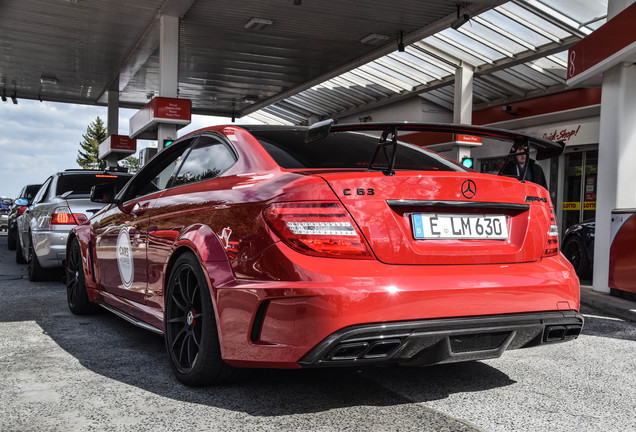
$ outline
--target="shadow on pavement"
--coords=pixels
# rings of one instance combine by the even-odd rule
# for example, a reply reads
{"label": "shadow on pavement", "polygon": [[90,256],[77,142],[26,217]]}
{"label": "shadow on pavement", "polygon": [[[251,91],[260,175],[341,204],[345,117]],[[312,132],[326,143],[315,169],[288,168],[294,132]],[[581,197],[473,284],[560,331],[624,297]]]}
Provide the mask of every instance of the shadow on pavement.
{"label": "shadow on pavement", "polygon": [[[345,407],[388,407],[402,404],[404,410],[413,410],[416,417],[422,419],[422,410],[426,411],[426,419],[448,420],[447,415],[414,403],[443,399],[454,393],[482,391],[510,385],[514,383],[507,375],[484,363],[474,362],[417,368],[383,367],[358,369],[275,370],[271,369],[254,370],[241,382],[231,385],[203,388],[189,388],[177,382],[170,368],[162,337],[138,328],[107,312],[89,316],[76,316],[70,312],[66,303],[66,287],[60,282],[46,282],[32,283],[24,276],[24,268],[13,263],[7,268],[6,255],[0,259],[0,274],[10,272],[14,277],[10,280],[0,280],[0,324],[9,323],[36,322],[44,334],[74,358],[85,368],[97,374],[154,394],[180,401],[246,413],[255,416],[275,416],[322,412]],[[409,389],[408,398],[382,386],[387,381]],[[472,430],[472,426],[451,418],[457,423],[453,430]],[[21,334],[15,334],[16,343],[30,343],[19,339]],[[77,378],[70,372],[67,380],[71,383]],[[57,372],[60,368],[52,363],[49,367]],[[28,359],[24,359],[24,367],[28,372]]]}
{"label": "shadow on pavement", "polygon": [[[231,385],[203,388],[187,388],[175,379],[169,366],[163,338],[138,328],[107,312],[96,315],[80,317],[72,315],[64,305],[64,309],[52,315],[39,318],[36,322],[53,341],[93,372],[168,398],[242,412],[256,416],[275,416],[324,411],[345,407],[366,406],[389,406],[442,399],[453,393],[480,391],[511,385],[515,382],[498,370],[482,362],[473,362],[417,368],[392,367],[294,370],[261,369],[252,371],[242,382]],[[409,386],[409,399],[387,389],[376,382],[377,378]],[[64,295],[64,286],[59,287],[60,298]]]}

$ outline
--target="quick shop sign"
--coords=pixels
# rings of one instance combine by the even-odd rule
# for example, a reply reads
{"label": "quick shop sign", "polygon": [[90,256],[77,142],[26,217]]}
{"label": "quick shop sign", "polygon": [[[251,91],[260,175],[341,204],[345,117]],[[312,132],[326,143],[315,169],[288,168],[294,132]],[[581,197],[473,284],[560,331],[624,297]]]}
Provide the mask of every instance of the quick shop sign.
{"label": "quick shop sign", "polygon": [[542,137],[554,141],[564,141],[567,146],[594,144],[599,144],[599,129],[600,123],[598,118],[584,119],[575,123],[569,123],[549,124],[524,128],[523,132]]}
{"label": "quick shop sign", "polygon": [[580,123],[576,129],[563,129],[559,131],[555,130],[554,132],[550,133],[544,133],[543,138],[553,141],[569,141],[572,137],[577,135],[581,128]]}

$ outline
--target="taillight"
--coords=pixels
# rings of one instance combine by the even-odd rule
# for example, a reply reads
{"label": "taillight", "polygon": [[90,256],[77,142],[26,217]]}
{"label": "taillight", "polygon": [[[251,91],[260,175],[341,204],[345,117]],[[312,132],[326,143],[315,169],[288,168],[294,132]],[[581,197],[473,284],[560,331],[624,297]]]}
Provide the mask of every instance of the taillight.
{"label": "taillight", "polygon": [[546,257],[557,255],[559,252],[559,238],[558,227],[555,214],[552,205],[550,205],[550,228],[548,233],[548,237],[544,251],[543,256]]}
{"label": "taillight", "polygon": [[77,225],[83,223],[87,221],[87,217],[83,214],[79,213],[72,213],[68,207],[57,207],[51,215],[50,225]]}
{"label": "taillight", "polygon": [[29,208],[26,206],[18,206],[17,209],[17,215],[22,215],[27,208]]}
{"label": "taillight", "polygon": [[364,259],[374,259],[365,241],[347,212],[338,202],[297,202],[295,203],[278,203],[268,206],[263,213],[265,220],[282,241],[297,251],[305,254],[317,256]]}

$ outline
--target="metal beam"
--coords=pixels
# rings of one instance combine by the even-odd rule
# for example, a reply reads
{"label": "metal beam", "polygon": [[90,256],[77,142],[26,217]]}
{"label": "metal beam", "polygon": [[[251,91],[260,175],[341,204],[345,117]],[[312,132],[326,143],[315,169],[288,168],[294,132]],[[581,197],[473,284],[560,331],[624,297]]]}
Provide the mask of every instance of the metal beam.
{"label": "metal beam", "polygon": [[[395,51],[395,44],[388,44],[352,62],[346,64],[314,79],[258,103],[245,110],[246,114],[257,111],[266,106],[280,101],[330,79],[338,76],[370,62],[383,56]],[[421,40],[438,32],[450,27],[451,23],[456,20],[456,14],[453,13],[443,19],[410,34],[404,35],[403,41],[405,45],[409,45]],[[471,11],[475,16],[493,8],[495,4],[486,2],[477,5],[471,6]]]}
{"label": "metal beam", "polygon": [[160,42],[160,19],[162,15],[175,16],[179,18],[183,17],[195,2],[195,0],[165,0],[161,8],[157,10],[153,18],[149,23],[141,36],[137,41],[120,66],[117,73],[110,81],[109,85],[101,91],[97,99],[97,103],[107,104],[107,96],[106,92],[110,90],[123,91],[132,80],[136,74],[145,64],[153,53],[159,48]]}

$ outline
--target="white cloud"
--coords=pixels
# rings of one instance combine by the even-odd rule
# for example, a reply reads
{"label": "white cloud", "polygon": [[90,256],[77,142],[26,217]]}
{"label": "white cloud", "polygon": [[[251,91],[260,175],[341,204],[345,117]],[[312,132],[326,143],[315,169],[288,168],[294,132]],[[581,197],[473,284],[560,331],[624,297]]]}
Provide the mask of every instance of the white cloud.
{"label": "white cloud", "polygon": [[[0,195],[15,197],[24,185],[43,182],[53,173],[70,168],[78,168],[76,161],[80,143],[88,126],[98,115],[106,124],[108,114],[107,107],[77,105],[27,100],[20,100],[17,105],[8,102],[0,103],[0,159],[2,163],[0,170]],[[232,122],[230,118],[193,115],[192,123],[178,131],[179,137],[200,128]],[[138,111],[130,109],[120,109],[118,124],[119,134],[128,135],[129,130],[128,119]],[[138,151],[154,143],[146,140],[138,142]],[[243,119],[237,123],[255,123],[247,119]]]}

